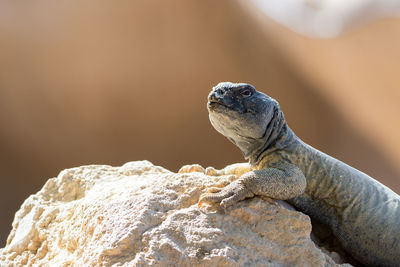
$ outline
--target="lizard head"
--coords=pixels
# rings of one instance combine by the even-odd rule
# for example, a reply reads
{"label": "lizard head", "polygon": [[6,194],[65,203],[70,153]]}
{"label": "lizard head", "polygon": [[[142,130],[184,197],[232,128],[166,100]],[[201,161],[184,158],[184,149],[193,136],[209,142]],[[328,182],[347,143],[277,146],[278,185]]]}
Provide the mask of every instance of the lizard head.
{"label": "lizard head", "polygon": [[257,91],[253,86],[245,83],[240,83],[222,82],[215,86],[209,94],[207,106],[211,123],[216,130],[227,138],[241,149],[246,159],[250,159],[255,157],[265,149],[276,137],[277,126],[283,126],[284,118],[277,101],[261,92]]}

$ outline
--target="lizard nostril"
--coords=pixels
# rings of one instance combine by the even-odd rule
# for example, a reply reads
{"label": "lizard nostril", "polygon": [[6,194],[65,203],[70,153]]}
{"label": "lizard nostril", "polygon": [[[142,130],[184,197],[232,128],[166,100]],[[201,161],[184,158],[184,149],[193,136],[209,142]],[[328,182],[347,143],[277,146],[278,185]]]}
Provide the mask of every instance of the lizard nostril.
{"label": "lizard nostril", "polygon": [[217,97],[223,96],[225,93],[225,91],[221,89],[217,89],[215,93]]}

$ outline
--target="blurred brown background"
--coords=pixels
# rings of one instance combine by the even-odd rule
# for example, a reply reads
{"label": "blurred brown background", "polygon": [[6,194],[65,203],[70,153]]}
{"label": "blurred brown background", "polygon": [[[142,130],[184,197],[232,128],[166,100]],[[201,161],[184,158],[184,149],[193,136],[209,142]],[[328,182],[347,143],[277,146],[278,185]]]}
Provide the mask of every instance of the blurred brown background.
{"label": "blurred brown background", "polygon": [[120,165],[129,161],[145,159],[174,171],[184,164],[194,163],[221,168],[226,164],[243,161],[240,151],[210,126],[206,109],[206,97],[211,87],[221,81],[248,82],[279,101],[289,123],[298,136],[311,145],[342,160],[376,178],[396,191],[400,193],[400,127],[398,102],[400,98],[400,19],[382,19],[353,29],[333,39],[313,39],[301,36],[273,22],[266,17],[233,1],[189,1],[185,0],[157,1],[135,1],[79,3],[62,2],[30,3],[0,2],[0,212],[0,247],[4,246],[15,213],[25,198],[41,189],[48,178],[56,176],[62,169],[87,164]]}

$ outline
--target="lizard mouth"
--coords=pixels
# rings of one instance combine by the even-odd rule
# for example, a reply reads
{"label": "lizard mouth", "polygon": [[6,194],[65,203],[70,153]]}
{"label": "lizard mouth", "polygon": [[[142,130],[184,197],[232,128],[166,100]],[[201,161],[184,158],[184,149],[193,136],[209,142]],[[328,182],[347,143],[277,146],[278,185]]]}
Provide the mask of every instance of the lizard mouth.
{"label": "lizard mouth", "polygon": [[220,101],[210,100],[209,100],[207,104],[208,110],[211,111],[209,112],[218,111],[219,108],[222,112],[225,110],[230,110],[228,111],[236,112],[241,114],[250,113],[254,115],[256,112],[250,109],[243,108],[239,108],[235,106],[232,106]]}
{"label": "lizard mouth", "polygon": [[207,106],[209,109],[210,110],[214,111],[216,109],[220,107],[223,107],[228,109],[232,109],[233,108],[229,106],[224,103],[216,101],[210,100],[209,102],[208,100]]}

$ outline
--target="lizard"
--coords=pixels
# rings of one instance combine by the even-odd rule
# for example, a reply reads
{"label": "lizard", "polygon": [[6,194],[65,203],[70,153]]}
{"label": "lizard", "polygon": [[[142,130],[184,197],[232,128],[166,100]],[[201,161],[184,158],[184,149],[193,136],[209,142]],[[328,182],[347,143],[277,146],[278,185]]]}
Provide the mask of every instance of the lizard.
{"label": "lizard", "polygon": [[223,187],[212,187],[204,194],[200,196],[199,205],[206,203],[218,203],[225,209],[244,199],[260,196],[286,201],[302,212],[319,222],[329,227],[346,252],[363,264],[370,266],[400,266],[400,196],[384,185],[362,172],[316,149],[302,141],[289,127],[277,101],[271,97],[257,90],[251,84],[223,82],[214,86],[208,97],[207,107],[211,124],[220,133],[226,137],[240,149],[248,163],[236,163],[219,170],[209,167],[205,169],[199,165],[184,165],[179,172],[203,171],[209,175],[236,175],[238,179]]}

